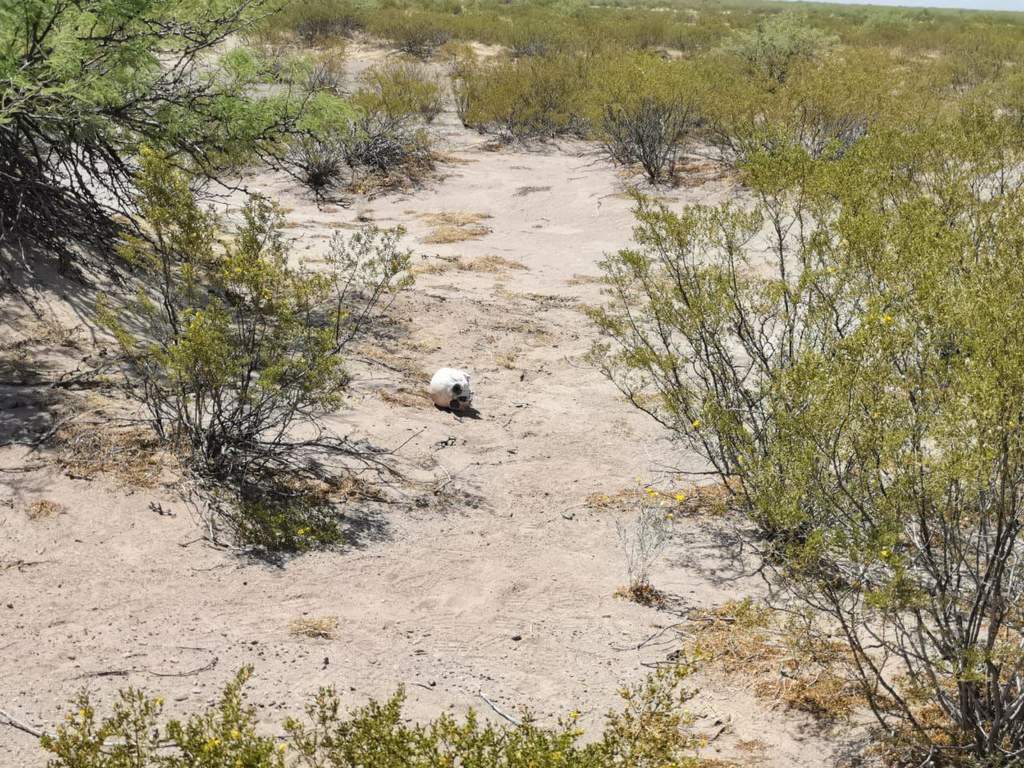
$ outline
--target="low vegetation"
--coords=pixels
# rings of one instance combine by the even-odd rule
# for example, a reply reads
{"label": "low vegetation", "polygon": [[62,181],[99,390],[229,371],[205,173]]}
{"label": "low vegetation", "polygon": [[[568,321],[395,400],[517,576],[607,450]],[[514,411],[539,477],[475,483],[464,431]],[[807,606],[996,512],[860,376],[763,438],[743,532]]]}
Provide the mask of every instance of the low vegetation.
{"label": "low vegetation", "polygon": [[[795,142],[752,154],[742,166],[756,205],[692,206],[678,213],[640,198],[635,247],[604,261],[610,305],[591,314],[610,340],[595,357],[627,397],[710,464],[724,481],[735,477],[732,503],[758,525],[761,551],[795,601],[825,617],[842,637],[871,710],[888,733],[898,733],[921,760],[941,753],[951,760],[1005,761],[1024,745],[1024,719],[1005,715],[1021,706],[1024,639],[1016,618],[1024,590],[1018,569],[1024,508],[1018,501],[1021,473],[1020,362],[1011,338],[1022,322],[1019,303],[1020,179],[1021,142],[1013,121],[990,103],[969,105],[938,125],[922,126],[913,134],[874,132],[843,153],[817,156]],[[768,233],[768,270],[754,267],[759,235]]]}
{"label": "low vegetation", "polygon": [[583,743],[574,712],[549,729],[537,725],[526,712],[515,725],[485,723],[473,710],[461,721],[446,715],[423,725],[409,725],[403,712],[404,692],[400,690],[384,703],[372,702],[345,715],[335,690],[323,688],[309,704],[304,717],[286,719],[280,737],[267,736],[258,725],[256,710],[246,701],[244,688],[252,669],[243,669],[225,689],[217,705],[184,719],[162,722],[163,700],[135,689],[123,690],[109,717],[99,717],[86,693],[81,695],[67,721],[42,738],[42,745],[51,755],[50,768],[214,768],[241,765],[251,768],[284,768],[288,766],[376,766],[383,768],[471,765],[481,768],[524,768],[543,765],[570,768],[661,768],[668,765],[695,768],[701,764],[695,756],[698,739],[691,733],[683,707],[689,695],[683,685],[688,670],[682,667],[657,671],[641,683],[622,690],[623,710],[609,713],[600,738]]}
{"label": "low vegetation", "polygon": [[[152,293],[142,292],[132,311],[137,322],[130,325],[107,304],[100,315],[119,343],[132,393],[141,401],[159,438],[177,451],[200,484],[207,507],[218,513],[210,526],[225,522],[238,539],[271,551],[304,549],[310,544],[333,544],[340,539],[330,499],[332,460],[374,465],[366,451],[332,435],[321,426],[320,416],[340,406],[348,378],[342,352],[406,284],[411,255],[397,246],[401,233],[371,229],[334,240],[323,269],[315,273],[289,266],[280,213],[262,197],[249,198],[240,229],[229,246],[221,246],[218,219],[199,206],[185,176],[160,155],[149,152],[143,156],[137,205],[152,229],[146,238],[127,238],[121,248],[121,257],[149,276]],[[299,425],[306,429],[306,437],[295,437]]]}

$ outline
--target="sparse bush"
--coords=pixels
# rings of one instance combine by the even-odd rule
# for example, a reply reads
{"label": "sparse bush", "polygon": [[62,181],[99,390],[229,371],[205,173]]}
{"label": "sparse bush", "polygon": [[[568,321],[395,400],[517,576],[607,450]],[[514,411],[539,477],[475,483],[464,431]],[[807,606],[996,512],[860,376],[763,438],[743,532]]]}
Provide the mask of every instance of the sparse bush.
{"label": "sparse bush", "polygon": [[350,122],[346,127],[342,140],[347,164],[355,171],[366,171],[380,175],[386,175],[399,171],[412,178],[433,165],[433,159],[429,138],[425,131],[408,118],[392,118],[383,113],[378,112],[364,115]]}
{"label": "sparse bush", "polygon": [[628,582],[624,592],[628,598],[643,604],[657,604],[660,600],[660,595],[650,582],[650,569],[661,554],[670,539],[672,513],[659,503],[657,494],[640,495],[640,509],[630,522],[616,520],[616,531],[625,557]]}
{"label": "sparse bush", "polygon": [[441,88],[437,81],[427,74],[422,67],[409,62],[397,61],[369,69],[363,76],[363,87],[352,100],[367,113],[381,113],[392,120],[399,120],[411,117],[418,117],[430,124],[442,111],[443,103]]}
{"label": "sparse bush", "polygon": [[785,82],[793,66],[800,61],[811,59],[835,42],[834,38],[809,25],[804,18],[786,13],[781,13],[758,21],[755,30],[739,32],[727,49],[741,59],[751,73],[762,77],[770,83],[781,84]]}
{"label": "sparse bush", "polygon": [[531,57],[463,68],[458,82],[456,97],[465,125],[485,131],[494,132],[513,140],[544,139],[572,132],[581,134],[586,131],[583,118],[584,110],[580,100],[586,88],[586,63],[572,56],[558,55],[551,57]]}
{"label": "sparse bush", "polygon": [[[129,238],[121,250],[124,258],[144,269],[157,283],[155,301],[143,295],[136,310],[147,324],[144,330],[131,329],[109,308],[100,313],[120,344],[134,395],[141,400],[159,437],[179,450],[205,492],[204,500],[235,535],[269,550],[304,549],[308,542],[335,543],[339,536],[323,482],[331,480],[330,463],[368,455],[323,430],[318,417],[339,405],[347,380],[342,355],[345,346],[392,292],[402,287],[410,255],[397,249],[397,235],[374,230],[356,236],[351,247],[339,243],[325,273],[313,274],[288,266],[280,213],[264,199],[251,198],[244,210],[244,221],[233,243],[222,250],[218,244],[218,220],[198,206],[185,178],[158,155],[148,154],[144,160],[139,207],[153,231],[147,239]],[[300,425],[306,437],[295,434]]]}
{"label": "sparse bush", "polygon": [[339,138],[334,137],[302,136],[293,141],[283,161],[289,172],[310,189],[318,200],[325,198],[329,191],[339,186],[346,175],[347,161],[346,151]]}
{"label": "sparse bush", "polygon": [[434,15],[413,10],[395,9],[381,10],[374,14],[373,31],[390,40],[399,51],[424,60],[429,59],[437,49],[453,38],[453,34],[448,25],[437,20]]}
{"label": "sparse bush", "polygon": [[1024,639],[1018,619],[1024,600],[1024,574],[1015,566],[1024,556],[1024,429],[1020,418],[1024,368],[1014,336],[1024,325],[1019,247],[1024,199],[1019,183],[1006,184],[1005,170],[1020,162],[1019,143],[998,141],[1002,117],[983,109],[910,136],[897,132],[871,134],[837,160],[815,161],[800,147],[751,156],[744,177],[759,205],[750,211],[731,206],[690,208],[679,214],[641,201],[635,247],[605,261],[612,306],[592,314],[612,341],[597,357],[623,392],[726,478],[735,474],[734,503],[760,527],[762,552],[795,598],[826,617],[841,633],[872,711],[887,734],[899,734],[917,763],[935,757],[1007,766],[1024,746]]}
{"label": "sparse bush", "polygon": [[574,712],[551,728],[541,728],[526,714],[518,725],[484,723],[471,709],[461,722],[446,714],[424,725],[411,725],[403,713],[404,690],[382,703],[373,701],[344,715],[336,691],[322,688],[307,708],[305,719],[289,718],[284,724],[285,736],[280,740],[257,733],[256,710],[245,700],[244,687],[252,672],[246,667],[229,683],[217,705],[182,722],[174,718],[161,727],[163,701],[131,688],[122,692],[110,716],[99,720],[88,695],[82,693],[67,721],[40,742],[51,755],[50,768],[221,768],[239,766],[254,768],[373,766],[377,768],[426,768],[430,766],[473,766],[477,768],[527,768],[534,765],[556,768],[700,768],[695,753],[700,741],[689,732],[690,719],[683,708],[691,694],[682,686],[690,670],[680,666],[660,669],[639,684],[623,689],[624,710],[609,713],[600,739],[583,744]]}
{"label": "sparse bush", "polygon": [[221,768],[227,766],[244,766],[248,768],[285,768],[285,748],[272,739],[256,733],[257,719],[255,709],[244,701],[243,689],[251,674],[251,668],[243,668],[226,687],[216,707],[182,721],[173,719],[160,728],[163,699],[149,697],[140,690],[130,688],[122,691],[109,717],[98,720],[89,696],[83,692],[75,703],[75,709],[52,735],[43,735],[41,745],[51,756],[49,765],[55,768]]}
{"label": "sparse bush", "polygon": [[663,100],[647,94],[627,104],[609,105],[606,109],[602,127],[602,143],[607,154],[614,161],[624,165],[641,165],[650,181],[656,183],[674,178],[677,157],[694,124],[692,107],[681,99]]}
{"label": "sparse bush", "polygon": [[274,41],[280,39],[284,30],[289,30],[304,44],[310,46],[335,45],[343,38],[350,36],[366,26],[362,13],[355,4],[346,0],[294,0],[286,4],[275,14],[263,20],[257,29],[257,34],[264,40]]}

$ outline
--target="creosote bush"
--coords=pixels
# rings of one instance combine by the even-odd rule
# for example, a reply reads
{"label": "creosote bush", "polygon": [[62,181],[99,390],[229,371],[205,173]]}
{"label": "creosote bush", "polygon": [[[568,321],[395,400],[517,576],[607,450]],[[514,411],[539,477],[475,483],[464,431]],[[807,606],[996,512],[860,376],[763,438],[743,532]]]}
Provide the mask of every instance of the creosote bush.
{"label": "creosote bush", "polygon": [[691,206],[680,213],[640,200],[635,246],[605,260],[610,305],[591,314],[609,338],[595,358],[626,396],[707,461],[722,480],[735,476],[733,504],[758,525],[762,551],[794,599],[820,614],[840,632],[873,715],[915,763],[1011,765],[1024,746],[1024,635],[1018,618],[1024,602],[1024,497],[1023,360],[1015,339],[1024,327],[1020,268],[1024,195],[1019,176],[1022,142],[1011,116],[965,107],[961,113],[911,133],[872,132],[839,156],[818,158],[793,143],[753,154],[743,168],[755,205]]}
{"label": "creosote bush", "polygon": [[393,294],[405,285],[410,254],[397,246],[400,233],[373,229],[333,242],[325,270],[314,273],[289,266],[280,212],[262,198],[252,197],[244,207],[242,224],[229,246],[220,246],[218,219],[200,207],[186,177],[155,152],[145,154],[140,178],[138,207],[150,227],[146,238],[128,237],[120,250],[123,258],[143,271],[155,285],[153,293],[142,291],[134,310],[141,325],[127,323],[107,305],[100,314],[122,348],[131,390],[143,403],[159,437],[179,450],[206,493],[205,500],[238,538],[270,550],[300,550],[308,543],[332,544],[339,539],[328,491],[334,462],[368,462],[370,453],[328,433],[319,417],[340,406],[348,378],[343,362],[344,347],[377,316]]}
{"label": "creosote bush", "polygon": [[362,75],[363,87],[354,95],[353,102],[367,113],[382,113],[392,120],[414,117],[430,123],[439,115],[443,108],[441,86],[420,66],[410,62],[394,61],[370,69]]}
{"label": "creosote bush", "polygon": [[689,669],[678,667],[659,670],[637,685],[622,689],[623,710],[609,713],[600,739],[581,744],[582,731],[577,724],[578,713],[571,713],[552,728],[539,727],[526,713],[519,725],[484,723],[471,709],[462,721],[446,715],[422,725],[410,725],[403,712],[404,692],[400,690],[385,702],[371,702],[344,715],[335,690],[323,688],[310,703],[303,718],[289,718],[279,739],[258,732],[256,709],[246,701],[244,689],[252,670],[244,667],[228,685],[216,706],[182,720],[172,719],[162,724],[163,701],[132,688],[122,692],[109,717],[99,719],[87,694],[80,695],[66,721],[40,740],[53,768],[218,768],[233,766],[256,768],[371,766],[378,768],[427,768],[431,766],[474,766],[478,768],[528,768],[535,765],[556,768],[699,768],[695,752],[699,742],[689,730],[690,719],[682,708],[690,695],[683,685]]}

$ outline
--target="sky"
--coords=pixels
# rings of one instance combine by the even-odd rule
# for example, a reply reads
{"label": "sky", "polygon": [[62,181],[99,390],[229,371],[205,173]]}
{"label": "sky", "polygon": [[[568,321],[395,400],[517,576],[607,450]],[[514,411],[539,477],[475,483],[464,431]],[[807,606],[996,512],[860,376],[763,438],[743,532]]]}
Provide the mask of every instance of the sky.
{"label": "sky", "polygon": [[880,5],[891,6],[916,7],[951,8],[982,10],[1009,11],[1024,11],[1024,0],[818,0],[825,2],[834,2],[844,4]]}

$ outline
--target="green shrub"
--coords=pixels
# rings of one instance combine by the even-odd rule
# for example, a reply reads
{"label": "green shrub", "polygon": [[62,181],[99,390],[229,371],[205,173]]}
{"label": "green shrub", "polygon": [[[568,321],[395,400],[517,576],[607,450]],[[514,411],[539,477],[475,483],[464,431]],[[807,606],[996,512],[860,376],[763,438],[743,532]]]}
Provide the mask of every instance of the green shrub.
{"label": "green shrub", "polygon": [[300,113],[301,102],[283,93],[268,94],[259,87],[273,78],[254,53],[239,47],[219,57],[213,55],[224,38],[245,32],[266,7],[265,1],[192,3],[188,0],[142,0],[135,2],[28,0],[0,4],[0,241],[23,239],[40,244],[31,254],[59,254],[66,262],[83,256],[82,244],[107,254],[115,241],[113,217],[131,213],[135,158],[144,144],[175,156],[178,163],[208,177],[277,152]]}
{"label": "green shrub", "polygon": [[[150,229],[148,238],[130,237],[122,247],[122,255],[155,283],[154,295],[142,292],[136,310],[143,326],[128,325],[107,306],[100,314],[120,345],[133,395],[142,402],[159,437],[179,451],[204,491],[206,504],[217,516],[210,528],[224,521],[238,539],[260,532],[250,543],[296,545],[295,532],[304,527],[324,545],[338,541],[337,529],[326,516],[325,480],[331,480],[331,465],[360,455],[356,449],[323,431],[318,418],[339,406],[347,381],[341,352],[392,293],[402,287],[410,255],[397,248],[397,233],[370,232],[334,242],[326,271],[311,273],[289,266],[280,213],[264,199],[251,197],[244,210],[244,220],[233,242],[224,249],[218,243],[218,219],[200,208],[185,176],[172,168],[162,156],[147,152],[143,159],[138,205]],[[298,437],[297,428],[315,433],[313,438]]]}
{"label": "green shrub", "polygon": [[754,30],[737,33],[734,40],[727,46],[728,50],[742,60],[749,71],[771,83],[781,84],[785,81],[791,69],[796,63],[813,58],[835,42],[834,38],[808,25],[806,21],[798,16],[783,13],[760,20]]}
{"label": "green shrub", "polygon": [[251,668],[243,668],[226,687],[216,707],[182,721],[173,718],[161,729],[160,722],[163,706],[162,698],[150,698],[138,689],[128,689],[121,692],[110,716],[99,721],[88,695],[83,693],[76,702],[76,712],[69,714],[65,723],[57,727],[55,734],[42,736],[41,746],[52,755],[49,765],[55,768],[222,768],[242,765],[246,768],[285,768],[285,748],[274,740],[256,733],[256,710],[244,702],[243,689],[251,674]]}
{"label": "green shrub", "polygon": [[353,102],[367,113],[381,113],[394,121],[415,116],[430,124],[443,110],[442,86],[421,67],[409,62],[394,61],[369,69],[362,77],[363,88],[353,96]]}
{"label": "green shrub", "polygon": [[227,686],[217,706],[182,721],[172,720],[161,728],[162,700],[133,689],[123,691],[110,717],[98,721],[88,695],[83,694],[76,703],[77,712],[40,743],[51,755],[50,768],[283,768],[287,765],[326,768],[361,766],[379,768],[431,768],[443,766],[472,766],[479,768],[697,768],[700,764],[694,754],[699,741],[688,732],[689,719],[682,708],[690,694],[681,686],[689,670],[681,667],[658,670],[638,685],[623,690],[624,710],[608,714],[602,738],[583,745],[574,712],[553,728],[540,728],[527,715],[519,725],[486,724],[471,710],[462,722],[446,715],[424,725],[410,725],[403,713],[404,694],[401,690],[384,703],[372,702],[344,715],[334,689],[322,689],[307,708],[305,719],[288,718],[283,739],[277,740],[257,733],[256,710],[245,700],[243,687],[251,675],[251,668],[243,669]]}
{"label": "green shrub", "polygon": [[691,207],[678,214],[641,200],[635,247],[605,261],[611,305],[591,314],[610,339],[595,357],[633,403],[654,416],[733,485],[733,502],[759,526],[762,550],[793,598],[823,614],[841,631],[873,713],[886,733],[897,736],[916,764],[940,751],[946,760],[1009,766],[1024,744],[1024,719],[1004,715],[1024,708],[1024,638],[1017,618],[1024,601],[1024,576],[1015,565],[1024,555],[1024,361],[1015,338],[1024,330],[1023,277],[1020,267],[1024,197],[1019,184],[1005,184],[1005,172],[1021,161],[1021,143],[1009,119],[983,108],[913,135],[879,130],[856,143],[841,158],[819,161],[793,145],[749,157],[744,175],[757,207]]}
{"label": "green shrub", "polygon": [[640,165],[652,183],[674,180],[677,157],[691,139],[697,127],[698,88],[690,68],[680,62],[668,62],[656,57],[618,54],[599,57],[592,66],[589,76],[593,93],[590,97],[591,103],[603,105],[603,113],[590,121],[597,126],[596,133],[608,157],[623,165]]}
{"label": "green shrub", "polygon": [[363,8],[349,0],[293,0],[284,4],[277,13],[264,19],[255,31],[257,37],[266,42],[281,41],[286,33],[290,32],[302,43],[311,46],[336,45],[341,40],[364,28],[366,24]]}
{"label": "green shrub", "polygon": [[506,138],[518,140],[551,138],[566,133],[586,133],[582,97],[586,90],[587,62],[570,55],[556,55],[549,57],[530,57],[468,67],[461,72],[456,87],[456,99],[465,124],[483,131],[496,133]]}

